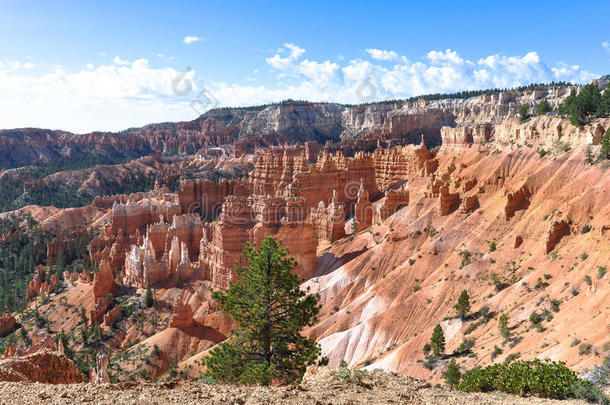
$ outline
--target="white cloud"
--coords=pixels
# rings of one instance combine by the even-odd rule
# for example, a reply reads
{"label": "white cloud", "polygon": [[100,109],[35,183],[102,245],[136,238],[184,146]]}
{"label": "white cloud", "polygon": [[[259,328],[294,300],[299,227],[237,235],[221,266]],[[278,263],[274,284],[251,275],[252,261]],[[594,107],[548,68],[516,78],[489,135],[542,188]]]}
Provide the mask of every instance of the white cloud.
{"label": "white cloud", "polygon": [[197,36],[186,36],[185,38],[184,36],[183,42],[186,44],[190,44],[195,42],[204,41],[205,41],[205,39]]}
{"label": "white cloud", "polygon": [[[304,53],[305,53],[305,49],[299,47],[293,44],[289,43],[284,44],[285,49],[280,47],[277,54],[270,58],[266,58],[266,62],[273,67],[281,70],[286,69]],[[286,54],[287,52],[287,57],[282,57],[282,54]]]}
{"label": "white cloud", "polygon": [[[583,83],[599,76],[577,66],[559,62],[547,64],[534,52],[512,56],[500,54],[488,55],[475,61],[466,59],[453,50],[431,51],[413,63],[394,51],[366,52],[371,57],[340,61],[307,59],[305,49],[291,43],[287,43],[265,62],[273,70],[276,80],[254,82],[247,77],[233,82],[206,82],[206,89],[218,102],[220,106],[242,106],[283,100],[287,98],[348,103],[408,97],[438,92],[447,93],[468,89],[503,88],[527,84],[562,80]],[[194,69],[184,73],[169,67],[152,68],[146,58],[129,62],[116,56],[111,64],[95,66],[89,63],[80,71],[67,71],[60,65],[50,72],[40,74],[26,68],[26,63],[3,60],[0,64],[0,121],[4,127],[38,126],[82,132],[96,130],[116,130],[152,122],[190,120],[197,117],[190,104],[203,87],[196,85]],[[178,92],[171,88],[176,78],[181,78],[177,84]],[[381,58],[391,57],[393,62],[391,66]],[[191,92],[186,91],[185,84],[191,84]],[[261,70],[259,65],[252,73]]]}
{"label": "white cloud", "polygon": [[370,48],[365,50],[373,59],[378,60],[387,61],[394,60],[398,58],[398,54],[394,51],[390,51]]}
{"label": "white cloud", "polygon": [[602,43],[602,47],[608,52],[610,52],[610,42],[606,41]]}
{"label": "white cloud", "polygon": [[130,62],[126,60],[122,60],[119,56],[115,56],[113,60],[114,63],[118,65],[128,65]]}
{"label": "white cloud", "polygon": [[[5,65],[0,66],[0,121],[4,128],[25,127],[38,127],[67,130],[77,132],[86,132],[96,130],[119,130],[132,126],[161,121],[189,120],[194,118],[195,114],[189,104],[199,90],[194,79],[195,71],[191,70],[184,75],[184,80],[188,80],[192,89],[188,95],[178,97],[172,89],[172,83],[180,72],[168,67],[159,69],[151,68],[146,59],[138,59],[126,65],[114,64],[94,66],[88,63],[85,69],[70,73],[60,66],[49,72],[37,76],[28,74],[29,71],[4,69]],[[178,87],[183,90],[184,84],[179,82]]]}

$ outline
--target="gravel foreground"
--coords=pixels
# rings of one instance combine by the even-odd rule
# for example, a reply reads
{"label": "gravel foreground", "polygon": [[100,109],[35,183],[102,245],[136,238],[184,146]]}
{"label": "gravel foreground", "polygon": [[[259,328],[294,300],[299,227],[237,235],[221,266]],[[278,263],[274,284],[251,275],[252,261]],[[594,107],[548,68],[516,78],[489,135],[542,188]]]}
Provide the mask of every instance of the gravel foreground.
{"label": "gravel foreground", "polygon": [[565,405],[586,404],[586,402],[570,400],[561,401],[536,398],[522,398],[501,393],[474,393],[470,394],[433,387],[426,383],[409,377],[377,372],[370,373],[359,385],[354,382],[341,382],[333,379],[332,371],[322,370],[314,375],[307,375],[302,384],[297,387],[274,387],[217,385],[192,382],[176,383],[123,383],[111,385],[93,385],[86,383],[63,385],[53,385],[36,383],[10,382],[0,382],[0,404],[14,405],[21,404],[80,404],[84,403],[99,404],[197,404],[299,404],[331,405],[340,404],[454,404],[458,405],[513,404],[561,404]]}

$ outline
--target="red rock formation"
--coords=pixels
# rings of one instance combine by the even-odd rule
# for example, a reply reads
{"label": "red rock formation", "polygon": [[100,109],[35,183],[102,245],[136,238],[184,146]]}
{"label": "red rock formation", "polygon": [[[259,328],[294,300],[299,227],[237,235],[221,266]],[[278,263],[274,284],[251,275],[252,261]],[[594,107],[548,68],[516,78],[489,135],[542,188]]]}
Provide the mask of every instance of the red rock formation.
{"label": "red rock formation", "polygon": [[368,191],[365,188],[363,183],[361,181],[360,187],[358,193],[358,198],[356,203],[355,210],[356,231],[359,232],[371,226],[372,225],[373,211],[373,206],[370,202],[369,195]]}
{"label": "red rock formation", "polygon": [[524,210],[528,208],[530,203],[530,198],[532,193],[526,186],[522,186],[520,189],[514,192],[506,192],[505,216],[507,220],[512,217],[517,210]]}
{"label": "red rock formation", "polygon": [[183,329],[193,326],[195,322],[193,318],[193,312],[191,306],[189,302],[191,296],[183,292],[178,301],[174,306],[173,313],[168,327]]}
{"label": "red rock formation", "polygon": [[550,228],[547,234],[546,243],[546,252],[547,254],[554,250],[556,246],[564,236],[570,235],[570,226],[569,222],[565,220],[559,221],[554,221],[550,224]]}
{"label": "red rock formation", "polygon": [[103,325],[109,327],[113,325],[122,315],[122,313],[121,308],[117,305],[103,315]]}
{"label": "red rock formation", "polygon": [[516,249],[520,247],[522,245],[523,241],[523,237],[521,235],[517,235],[515,238],[514,245],[513,247]]}
{"label": "red rock formation", "polygon": [[387,190],[384,197],[380,203],[375,203],[374,208],[374,212],[372,220],[373,223],[377,223],[383,221],[400,209],[408,205],[409,203],[409,191],[406,184],[398,188]]}
{"label": "red rock formation", "polygon": [[0,337],[3,337],[9,334],[15,329],[16,323],[16,319],[12,316],[5,312],[0,319]]}
{"label": "red rock formation", "polygon": [[324,240],[335,241],[345,236],[345,209],[344,204],[337,202],[337,196],[335,191],[327,207],[325,206],[324,201],[321,200],[317,208],[312,209],[311,220],[314,226],[316,235],[319,240]]}
{"label": "red rock formation", "polygon": [[439,190],[440,210],[440,215],[443,216],[448,215],[457,209],[460,205],[461,201],[459,193],[449,193],[449,186],[441,186]]}
{"label": "red rock formation", "polygon": [[46,349],[37,352],[18,357],[14,357],[4,360],[0,360],[0,381],[28,382],[34,382],[52,384],[66,384],[84,382],[85,378],[75,364],[64,355],[58,352]]}
{"label": "red rock formation", "polygon": [[193,213],[200,214],[203,219],[207,221],[213,221],[218,215],[224,198],[231,195],[247,195],[247,190],[241,183],[235,180],[223,180],[218,183],[208,180],[197,180],[193,181],[185,181],[181,183],[181,189],[178,193],[178,198],[182,213]]}
{"label": "red rock formation", "polygon": [[[90,382],[97,385],[102,384],[110,384],[110,379],[107,370],[108,365],[109,361],[108,355],[104,353],[98,353],[96,356],[96,364],[95,371],[90,377]],[[93,369],[90,370],[94,371]]]}
{"label": "red rock formation", "polygon": [[466,197],[462,200],[461,209],[462,207],[462,212],[466,213],[470,213],[474,211],[478,208],[479,208],[479,202],[477,197],[476,195],[474,196]]}
{"label": "red rock formation", "polygon": [[56,275],[54,274],[47,280],[47,274],[42,266],[38,266],[35,270],[33,278],[28,285],[26,292],[26,302],[30,302],[37,298],[40,294],[49,294],[55,291],[56,281]]}
{"label": "red rock formation", "polygon": [[99,271],[94,275],[93,288],[94,297],[97,298],[105,297],[112,292],[116,285],[113,273],[110,266],[109,262],[104,260],[100,265]]}

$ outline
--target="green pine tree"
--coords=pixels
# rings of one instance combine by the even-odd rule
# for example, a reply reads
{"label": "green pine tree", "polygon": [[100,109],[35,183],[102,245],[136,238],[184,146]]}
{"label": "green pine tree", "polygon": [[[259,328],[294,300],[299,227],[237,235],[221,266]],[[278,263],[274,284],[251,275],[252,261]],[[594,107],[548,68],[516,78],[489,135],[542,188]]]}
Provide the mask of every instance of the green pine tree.
{"label": "green pine tree", "polygon": [[457,304],[453,307],[456,311],[459,318],[463,320],[466,319],[470,311],[469,295],[467,291],[463,290],[460,295]]}
{"label": "green pine tree", "polygon": [[520,122],[524,122],[525,121],[530,117],[529,110],[530,106],[526,104],[522,104],[519,108],[518,114],[519,113]]}
{"label": "green pine tree", "polygon": [[601,144],[600,155],[600,160],[603,160],[610,159],[610,126],[606,131],[602,138]]}
{"label": "green pine tree", "polygon": [[145,304],[147,308],[150,308],[154,306],[154,299],[151,287],[149,285],[146,290],[145,297]]}
{"label": "green pine tree", "polygon": [[594,160],[593,155],[592,148],[591,144],[587,144],[585,151],[585,159],[586,163],[591,164],[593,164]]}
{"label": "green pine tree", "polygon": [[425,356],[428,356],[431,350],[431,346],[430,343],[425,343],[423,347],[423,352]]}
{"label": "green pine tree", "polygon": [[610,86],[607,86],[601,97],[600,103],[597,116],[601,117],[610,117]]}
{"label": "green pine tree", "polygon": [[451,389],[455,388],[459,383],[461,379],[461,372],[459,367],[456,363],[455,359],[452,359],[443,375],[446,383]]}
{"label": "green pine tree", "polygon": [[305,337],[300,333],[304,327],[313,325],[317,318],[319,295],[308,295],[298,287],[301,279],[292,272],[296,265],[295,260],[287,256],[288,252],[270,236],[261,241],[258,252],[248,243],[243,252],[243,259],[249,265],[242,267],[236,265],[237,281],[231,285],[227,291],[214,291],[212,296],[218,303],[223,312],[228,313],[239,326],[233,336],[212,350],[206,359],[207,375],[217,381],[269,385],[273,382],[286,383],[298,383],[302,378],[308,366],[314,364],[318,357],[320,349],[314,340]]}
{"label": "green pine tree", "polygon": [[445,339],[443,331],[441,325],[437,324],[433,332],[430,342],[431,347],[434,355],[439,355],[445,352]]}
{"label": "green pine tree", "polygon": [[509,339],[510,335],[510,330],[508,327],[508,319],[507,315],[503,313],[499,318],[499,321],[498,326],[500,331],[502,335],[505,339]]}
{"label": "green pine tree", "polygon": [[553,110],[552,109],[546,99],[543,99],[537,106],[535,112],[537,116],[540,116],[548,113]]}

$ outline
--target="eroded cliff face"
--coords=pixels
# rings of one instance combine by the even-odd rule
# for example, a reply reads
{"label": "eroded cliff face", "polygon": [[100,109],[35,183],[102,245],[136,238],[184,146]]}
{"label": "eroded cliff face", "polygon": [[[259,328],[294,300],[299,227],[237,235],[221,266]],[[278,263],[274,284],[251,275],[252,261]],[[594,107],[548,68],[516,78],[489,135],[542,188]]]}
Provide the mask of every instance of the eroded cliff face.
{"label": "eroded cliff face", "polygon": [[286,143],[292,144],[313,141],[320,143],[359,140],[355,143],[345,142],[346,149],[366,150],[375,147],[377,139],[407,143],[417,143],[423,133],[429,146],[441,145],[440,131],[443,126],[468,127],[477,124],[497,125],[509,118],[516,117],[520,104],[527,104],[533,107],[543,99],[555,108],[574,88],[549,86],[523,92],[509,91],[464,99],[401,101],[364,105],[350,106],[328,103],[289,102],[258,108],[223,108],[210,110],[195,120],[189,122],[154,124],[117,133],[93,133],[80,135],[42,129],[20,129],[0,131],[0,169],[11,168],[34,164],[49,164],[57,161],[76,162],[115,163],[144,156],[154,152],[188,155],[206,147],[232,146],[241,153],[252,153],[259,148]]}
{"label": "eroded cliff face", "polygon": [[[243,264],[241,254],[246,243],[259,243],[266,235],[279,239],[299,264],[294,271],[304,279],[303,288],[320,293],[322,307],[319,322],[305,332],[319,341],[332,366],[344,360],[352,367],[380,368],[438,380],[440,367],[431,372],[422,366],[422,347],[438,322],[444,328],[448,353],[457,349],[464,338],[475,337],[474,356],[462,357],[464,367],[490,364],[495,345],[504,349],[501,356],[546,357],[564,361],[579,370],[599,362],[594,353],[580,355],[571,342],[578,338],[600,350],[607,341],[609,278],[602,270],[610,260],[610,178],[607,164],[588,165],[584,159],[584,143],[592,144],[594,154],[610,120],[596,120],[581,129],[556,116],[535,117],[521,124],[514,115],[521,103],[535,104],[544,97],[554,106],[566,95],[562,89],[543,92],[507,93],[470,99],[347,107],[298,103],[257,109],[216,110],[191,123],[177,126],[186,139],[195,140],[205,130],[205,147],[231,144],[236,147],[214,150],[214,167],[241,159],[254,163],[247,178],[227,180],[182,179],[177,194],[159,184],[149,192],[98,198],[80,213],[93,212],[99,219],[100,233],[90,244],[90,256],[99,267],[97,274],[65,272],[66,289],[55,294],[55,284],[40,268],[28,288],[28,300],[38,306],[40,294],[53,295],[39,310],[48,317],[51,330],[70,330],[80,324],[80,308],[85,309],[90,326],[98,324],[113,337],[105,344],[109,351],[160,352],[144,367],[153,378],[162,375],[174,361],[190,374],[196,373],[207,350],[230,335],[235,325],[215,307],[210,290],[227,288],[234,277],[234,264]],[[464,288],[470,293],[473,312],[488,305],[488,315],[463,321],[453,317],[455,301]],[[320,147],[314,143],[268,147],[281,133],[299,140],[328,136],[340,143]],[[507,314],[513,340],[504,344],[498,329],[498,314]],[[532,311],[546,314],[541,332],[527,326]],[[52,241],[49,262],[70,241]],[[141,298],[149,287],[154,297],[151,309],[141,304]],[[188,163],[208,167],[206,158]],[[136,370],[135,365],[124,362],[125,370]],[[112,327],[117,321],[123,325],[117,333]],[[254,146],[267,146],[245,156]]]}
{"label": "eroded cliff face", "polygon": [[[465,367],[492,364],[495,344],[503,349],[499,361],[510,355],[526,358],[548,358],[567,361],[568,366],[581,369],[602,361],[593,354],[579,355],[575,338],[600,349],[607,341],[606,326],[610,320],[608,279],[604,271],[610,258],[610,187],[607,164],[593,166],[584,162],[581,149],[542,159],[533,148],[523,147],[506,153],[495,148],[464,145],[461,149],[441,150],[437,156],[440,168],[430,176],[422,172],[408,178],[409,203],[384,221],[378,222],[344,242],[334,244],[322,253],[339,261],[331,266],[325,261],[315,273],[322,275],[304,283],[322,296],[322,320],[308,332],[319,341],[333,365],[345,360],[352,367],[380,368],[425,377],[439,378],[442,367],[429,371],[423,365],[422,347],[430,338],[434,326],[440,322],[447,340],[447,353],[455,351],[464,338],[475,338],[474,357],[463,357]],[[463,288],[469,292],[474,312],[487,305],[491,314],[489,321],[477,319],[462,321],[455,317],[453,306]],[[513,340],[508,346],[499,332],[497,318],[502,312],[508,316]],[[539,331],[529,325],[528,317],[533,312],[553,314],[543,322],[543,330]],[[551,300],[561,301],[561,310],[552,311]]]}

